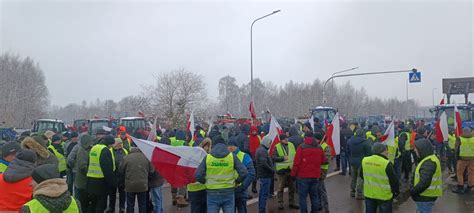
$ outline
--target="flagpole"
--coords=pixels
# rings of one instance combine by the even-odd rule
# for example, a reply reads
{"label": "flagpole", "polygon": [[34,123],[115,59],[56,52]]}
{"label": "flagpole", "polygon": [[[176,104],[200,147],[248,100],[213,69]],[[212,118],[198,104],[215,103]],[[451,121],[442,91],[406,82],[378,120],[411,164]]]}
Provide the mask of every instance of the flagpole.
{"label": "flagpole", "polygon": [[257,21],[267,17],[275,14],[281,11],[282,10],[275,10],[273,12],[258,18],[253,21],[250,28],[250,65],[251,77],[251,81],[250,96],[251,96],[250,100],[253,101],[253,27],[254,25]]}

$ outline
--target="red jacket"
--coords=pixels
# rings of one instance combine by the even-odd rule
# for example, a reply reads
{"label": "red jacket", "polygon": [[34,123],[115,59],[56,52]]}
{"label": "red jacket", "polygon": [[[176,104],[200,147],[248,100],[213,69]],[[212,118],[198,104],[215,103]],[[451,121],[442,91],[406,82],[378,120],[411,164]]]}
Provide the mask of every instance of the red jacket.
{"label": "red jacket", "polygon": [[28,202],[32,199],[32,195],[33,189],[31,185],[32,180],[31,176],[23,179],[17,182],[11,183],[4,181],[3,174],[0,174],[0,212],[5,211],[19,211],[24,204]]}
{"label": "red jacket", "polygon": [[313,138],[308,137],[304,139],[304,143],[300,145],[297,149],[294,160],[293,167],[291,171],[291,176],[301,178],[320,178],[321,174],[321,165],[327,163],[327,159],[322,149],[315,141],[313,146]]}
{"label": "red jacket", "polygon": [[260,145],[261,141],[261,139],[259,135],[250,135],[249,138],[249,144],[250,152],[252,157],[255,157],[255,154],[257,149]]}

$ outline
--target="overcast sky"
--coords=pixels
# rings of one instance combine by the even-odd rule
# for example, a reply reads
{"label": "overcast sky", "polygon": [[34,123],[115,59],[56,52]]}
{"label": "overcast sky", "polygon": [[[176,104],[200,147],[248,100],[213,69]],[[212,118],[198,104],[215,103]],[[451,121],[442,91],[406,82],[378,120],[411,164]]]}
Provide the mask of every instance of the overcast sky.
{"label": "overcast sky", "polygon": [[[432,105],[432,88],[439,88],[435,92],[436,103],[441,97],[441,79],[448,77],[474,77],[473,60],[473,3],[469,1],[458,2],[448,1],[422,1],[412,2],[406,1],[306,2],[282,1],[278,2],[266,1],[251,2],[241,1],[224,2],[152,1],[14,1],[0,0],[0,52],[8,51],[33,58],[44,70],[52,104],[65,105],[72,102],[79,103],[83,100],[108,99],[120,100],[124,96],[140,94],[143,85],[154,84],[153,75],[181,68],[203,75],[210,95],[217,98],[217,86],[219,78],[228,75],[236,77],[239,84],[250,82],[249,28],[252,20],[280,8],[282,12],[258,22],[254,27],[254,76],[281,85],[290,80],[298,82],[310,82],[317,78],[326,79],[334,72],[358,66],[357,72],[397,70],[416,68],[422,72],[422,83],[409,85],[410,98],[415,98],[423,105]],[[406,98],[406,81],[409,74],[392,74],[394,75],[357,77],[349,79],[336,79],[336,83],[344,83],[349,80],[357,88],[364,87],[370,96]]]}

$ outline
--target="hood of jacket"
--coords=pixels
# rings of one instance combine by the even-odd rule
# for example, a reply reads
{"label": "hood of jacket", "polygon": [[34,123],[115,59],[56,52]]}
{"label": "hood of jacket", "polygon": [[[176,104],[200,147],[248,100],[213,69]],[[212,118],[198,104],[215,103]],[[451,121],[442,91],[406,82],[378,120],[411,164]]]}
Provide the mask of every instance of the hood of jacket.
{"label": "hood of jacket", "polygon": [[433,146],[432,145],[428,139],[419,139],[421,140],[416,140],[414,143],[419,155],[419,158],[420,160],[430,155],[434,154]]}
{"label": "hood of jacket", "polygon": [[289,131],[289,136],[292,137],[290,136],[295,136],[299,135],[299,130],[295,127],[291,127]]}
{"label": "hood of jacket", "polygon": [[218,158],[222,158],[226,157],[229,153],[229,152],[226,145],[222,143],[217,144],[213,145],[212,149],[210,154],[214,157]]}
{"label": "hood of jacket", "polygon": [[80,144],[83,149],[88,150],[93,146],[94,141],[92,137],[93,136],[87,135],[89,134],[85,134],[81,136],[80,140]]}
{"label": "hood of jacket", "polygon": [[53,179],[46,180],[37,185],[34,189],[33,193],[33,197],[39,201],[43,206],[51,212],[62,212],[68,208],[72,200],[72,199],[68,191],[67,185],[65,180],[61,178],[55,178]]}
{"label": "hood of jacket", "polygon": [[348,142],[348,143],[356,145],[360,145],[361,144],[365,141],[367,140],[361,137],[355,136],[354,136],[350,138]]}
{"label": "hood of jacket", "polygon": [[15,158],[9,165],[5,171],[3,175],[6,182],[10,182],[11,183],[19,181],[30,176],[35,168],[35,164],[28,161],[22,160]]}
{"label": "hood of jacket", "polygon": [[22,148],[27,149],[28,149],[35,152],[39,158],[48,159],[50,156],[50,152],[43,146],[31,137],[26,137],[22,142]]}
{"label": "hood of jacket", "polygon": [[318,145],[318,144],[315,140],[314,138],[310,137],[305,137],[304,140],[304,144],[306,144],[314,146]]}
{"label": "hood of jacket", "polygon": [[461,135],[461,137],[465,138],[469,138],[473,137],[472,132],[473,131],[467,131],[465,129]]}
{"label": "hood of jacket", "polygon": [[186,140],[186,133],[183,131],[182,130],[178,130],[176,133],[176,139],[179,140]]}

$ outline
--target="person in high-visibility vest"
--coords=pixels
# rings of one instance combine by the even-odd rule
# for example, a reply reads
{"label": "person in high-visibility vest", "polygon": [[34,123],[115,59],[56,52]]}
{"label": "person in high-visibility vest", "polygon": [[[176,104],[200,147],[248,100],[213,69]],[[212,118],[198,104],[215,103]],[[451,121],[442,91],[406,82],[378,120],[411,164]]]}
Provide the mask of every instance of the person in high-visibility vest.
{"label": "person in high-visibility vest", "polygon": [[[470,128],[467,127],[463,129],[462,135],[457,139],[456,145],[456,152],[459,153],[458,157],[456,173],[457,173],[457,188],[453,192],[462,194],[470,191],[474,186],[474,137],[472,136],[472,132]],[[467,189],[464,189],[465,180],[464,179],[464,173],[467,168],[468,172],[468,182]]]}
{"label": "person in high-visibility vest", "polygon": [[241,213],[247,213],[247,206],[248,194],[247,189],[256,178],[256,174],[253,163],[252,159],[249,154],[245,153],[239,149],[238,144],[237,138],[234,136],[229,138],[227,147],[229,151],[233,153],[246,168],[247,170],[247,175],[240,185],[237,186],[235,190],[235,204],[236,212]]}
{"label": "person in high-visibility vest", "polygon": [[128,151],[130,151],[130,148],[132,143],[130,138],[127,134],[126,132],[120,132],[119,137],[121,140],[123,145],[123,149],[124,148]]}
{"label": "person in high-visibility vest", "polygon": [[1,153],[0,164],[0,173],[3,173],[7,168],[11,161],[15,159],[17,153],[21,148],[18,142],[8,142],[1,146],[0,151],[1,149],[0,155]]}
{"label": "person in high-visibility vest", "polygon": [[293,166],[294,157],[296,153],[296,149],[293,143],[289,142],[287,136],[283,133],[280,137],[280,143],[275,146],[275,150],[273,152],[273,160],[276,165],[276,172],[279,184],[277,197],[278,199],[278,207],[280,210],[284,210],[284,203],[283,196],[284,188],[288,187],[289,208],[294,209],[299,209],[299,207],[296,203],[295,196],[295,180],[291,177],[290,173]]}
{"label": "person in high-visibility vest", "polygon": [[57,134],[52,137],[52,143],[48,146],[48,150],[52,152],[56,157],[58,160],[58,169],[60,173],[61,177],[66,176],[66,170],[67,168],[66,161],[64,153],[64,148],[63,148],[61,139],[60,135]]}
{"label": "person in high-visibility vest", "polygon": [[388,150],[386,145],[382,143],[375,143],[372,147],[373,156],[364,157],[361,166],[361,176],[364,181],[364,186],[365,208],[367,213],[375,213],[379,208],[382,213],[388,213],[392,212],[392,206],[393,198],[399,194],[399,182],[395,175],[392,163],[388,159]]}
{"label": "person in high-visibility vest", "polygon": [[221,135],[217,135],[212,138],[213,145],[210,153],[205,157],[196,170],[196,180],[206,186],[207,194],[207,211],[213,213],[218,212],[222,209],[224,213],[228,213],[235,212],[235,188],[236,184],[240,184],[247,177],[247,171],[244,165],[240,161],[237,156],[230,152],[228,150],[224,140]]}
{"label": "person in high-visibility vest", "polygon": [[[188,196],[190,204],[191,213],[206,213],[207,211],[207,195],[206,188],[205,184],[204,184],[197,181],[196,182],[188,184],[187,186]],[[197,145],[202,148],[209,154],[211,149],[210,150],[211,144],[212,142],[210,138],[206,138]]]}
{"label": "person in high-visibility vest", "polygon": [[38,167],[33,171],[32,176],[34,188],[33,199],[25,204],[21,209],[20,212],[29,212],[33,213],[38,212],[52,212],[75,213],[81,212],[78,200],[77,200],[68,192],[66,180],[60,177],[60,174],[55,165],[51,164],[45,164]]}
{"label": "person in high-visibility vest", "polygon": [[115,143],[115,139],[112,136],[108,135],[100,139],[97,144],[92,147],[89,154],[89,161],[87,175],[87,179],[86,192],[88,195],[89,203],[90,201],[89,209],[95,209],[95,212],[101,212],[105,211],[107,204],[107,195],[110,190],[116,187],[115,184],[115,177],[114,172],[116,168],[114,156],[112,152],[109,148]]}
{"label": "person in high-visibility vest", "polygon": [[[317,209],[322,209],[323,212],[329,212],[329,207],[327,191],[325,185],[325,179],[329,170],[329,164],[324,164],[322,165],[321,166],[321,180],[317,187],[318,193],[320,196],[319,208]],[[329,162],[332,160],[332,153],[331,148],[326,142],[326,140],[321,140],[321,141],[320,145],[323,150],[326,157]],[[316,132],[315,136],[318,135]]]}
{"label": "person in high-visibility vest", "polygon": [[414,150],[418,157],[419,161],[414,172],[412,187],[410,189],[410,193],[412,198],[415,202],[416,206],[416,212],[432,212],[433,207],[435,202],[437,198],[442,196],[442,185],[441,166],[439,158],[434,154],[433,147],[429,139],[425,139],[415,140],[414,146]]}
{"label": "person in high-visibility vest", "polygon": [[403,175],[403,180],[404,182],[408,182],[411,174],[412,164],[412,156],[411,152],[410,143],[411,135],[408,129],[403,129],[399,134],[398,138],[400,150],[401,150],[401,168]]}
{"label": "person in high-visibility vest", "polygon": [[455,150],[456,138],[453,129],[450,129],[448,136],[448,141],[445,142],[446,151],[447,161],[447,166],[450,174],[455,174],[456,172],[456,155]]}
{"label": "person in high-visibility vest", "polygon": [[[125,202],[126,196],[123,185],[120,185],[116,187],[111,189],[108,196],[109,204],[108,210],[111,212],[115,212],[116,202],[116,196],[118,190],[119,196],[119,206],[120,212],[126,211],[125,210]],[[117,168],[122,164],[124,158],[129,154],[128,150],[124,148],[123,141],[119,138],[115,138],[115,142],[110,149],[111,150],[114,157],[116,168],[114,172],[116,176],[120,175]]]}

